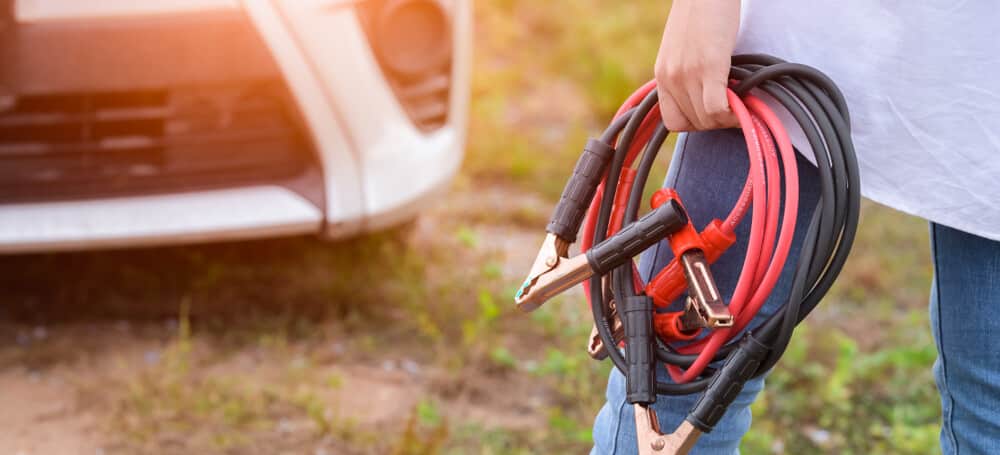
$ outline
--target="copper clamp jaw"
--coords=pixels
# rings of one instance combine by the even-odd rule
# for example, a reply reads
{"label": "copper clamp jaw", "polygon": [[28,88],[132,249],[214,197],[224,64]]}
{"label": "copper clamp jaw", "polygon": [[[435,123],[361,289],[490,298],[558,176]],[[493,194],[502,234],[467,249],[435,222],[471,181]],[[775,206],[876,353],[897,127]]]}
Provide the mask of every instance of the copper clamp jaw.
{"label": "copper clamp jaw", "polygon": [[589,271],[585,257],[581,255],[576,257],[574,261],[568,258],[569,243],[552,233],[547,233],[528,275],[518,290],[515,296],[515,302],[518,308],[527,312],[533,311],[542,305],[547,300],[589,277],[590,273],[577,279],[581,267]]}
{"label": "copper clamp jaw", "polygon": [[689,250],[679,257],[688,286],[688,298],[685,310],[693,316],[696,327],[720,328],[731,327],[733,323],[733,317],[720,294],[703,253],[699,250]]}
{"label": "copper clamp jaw", "polygon": [[634,406],[638,448],[639,455],[685,455],[689,453],[701,435],[701,431],[685,419],[671,434],[664,435],[661,431],[655,411],[646,405],[636,404]]}

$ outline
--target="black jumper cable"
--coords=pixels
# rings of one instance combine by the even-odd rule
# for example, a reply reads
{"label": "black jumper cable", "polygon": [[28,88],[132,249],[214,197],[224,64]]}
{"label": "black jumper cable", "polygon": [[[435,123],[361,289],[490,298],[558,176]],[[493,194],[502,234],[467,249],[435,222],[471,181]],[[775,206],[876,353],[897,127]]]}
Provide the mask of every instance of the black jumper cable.
{"label": "black jumper cable", "polygon": [[[730,104],[741,123],[751,154],[758,153],[761,163],[752,162],[744,193],[725,223],[716,220],[699,232],[692,227],[678,195],[669,190],[654,198],[654,210],[637,220],[644,187],[655,157],[669,133],[659,120],[656,91],[650,82],[631,97],[600,138],[589,140],[546,229],[548,233],[530,273],[514,299],[520,308],[530,311],[571,286],[586,281],[596,328],[590,351],[598,358],[608,357],[626,377],[626,397],[635,406],[639,453],[687,453],[701,433],[710,432],[747,380],[765,374],[782,356],[795,328],[817,305],[841,271],[855,237],[860,207],[858,166],[850,136],[850,121],[845,99],[834,83],[817,69],[765,55],[740,55],[732,58]],[[787,207],[797,205],[797,176],[789,158],[790,141],[778,119],[750,90],[770,96],[782,106],[802,129],[816,157],[821,195],[804,235],[802,253],[792,261],[795,268],[789,297],[776,312],[751,330],[744,331],[771,290],[774,271],[783,268],[795,216]],[[752,205],[751,241],[758,241],[759,248],[750,247],[738,287],[729,305],[722,303],[708,267],[732,242],[731,231]],[[660,432],[655,414],[648,406],[659,396],[698,393],[702,394],[682,424],[667,436]],[[665,237],[669,238],[678,266],[665,268],[649,283],[641,283],[631,258]],[[583,254],[568,259],[568,251],[588,211],[591,205],[582,243]],[[664,308],[686,288],[689,294],[684,311],[670,313],[654,312],[657,307]],[[666,363],[674,382],[656,382],[654,366],[656,361]],[[778,234],[778,205],[786,208],[781,218],[782,232]],[[642,157],[635,169],[631,166],[641,152]]]}

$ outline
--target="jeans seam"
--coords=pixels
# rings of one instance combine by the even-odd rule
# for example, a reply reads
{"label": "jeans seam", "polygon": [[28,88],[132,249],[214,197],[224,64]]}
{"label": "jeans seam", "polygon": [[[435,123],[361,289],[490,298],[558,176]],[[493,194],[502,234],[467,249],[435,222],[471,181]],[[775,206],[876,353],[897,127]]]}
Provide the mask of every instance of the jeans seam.
{"label": "jeans seam", "polygon": [[947,366],[944,350],[943,332],[941,328],[941,319],[942,315],[941,308],[942,303],[940,298],[941,288],[938,263],[938,246],[937,233],[938,227],[936,223],[931,223],[931,248],[935,271],[933,276],[936,295],[932,296],[936,301],[936,317],[938,322],[934,328],[937,341],[937,346],[941,368],[941,394],[943,399],[947,401],[947,406],[943,406],[942,413],[943,431],[955,455],[959,453],[958,445],[953,431],[954,401],[949,386]]}
{"label": "jeans seam", "polygon": [[614,432],[615,437],[611,440],[610,454],[616,454],[617,452],[619,436],[621,432],[621,427],[622,423],[626,420],[623,415],[622,415],[626,405],[626,400],[622,400],[622,402],[617,409],[617,413],[618,417],[616,425]]}

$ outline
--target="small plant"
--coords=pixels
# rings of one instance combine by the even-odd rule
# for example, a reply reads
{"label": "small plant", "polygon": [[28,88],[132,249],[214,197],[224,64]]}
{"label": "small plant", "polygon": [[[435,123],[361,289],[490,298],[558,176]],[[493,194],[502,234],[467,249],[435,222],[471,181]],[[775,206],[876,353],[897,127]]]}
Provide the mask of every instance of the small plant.
{"label": "small plant", "polygon": [[412,410],[406,422],[404,430],[391,452],[394,455],[434,455],[439,454],[448,439],[449,433],[447,420],[441,416],[435,404],[431,401],[423,400]]}

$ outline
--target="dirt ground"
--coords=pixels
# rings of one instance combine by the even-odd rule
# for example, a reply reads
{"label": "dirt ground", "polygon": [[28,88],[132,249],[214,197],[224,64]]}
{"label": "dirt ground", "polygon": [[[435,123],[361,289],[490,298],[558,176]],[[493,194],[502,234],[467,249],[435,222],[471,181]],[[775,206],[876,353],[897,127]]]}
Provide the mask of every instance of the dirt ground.
{"label": "dirt ground", "polygon": [[[467,421],[515,431],[545,424],[542,410],[549,399],[525,379],[463,365],[464,359],[442,360],[436,357],[454,355],[402,343],[380,343],[384,340],[406,338],[407,326],[382,325],[375,335],[379,348],[353,355],[358,345],[337,334],[348,331],[336,311],[313,317],[310,305],[322,306],[328,290],[316,282],[341,273],[338,263],[297,260],[271,250],[299,252],[321,250],[330,257],[340,256],[338,244],[328,245],[309,238],[232,244],[96,253],[21,256],[0,258],[7,304],[0,314],[0,402],[0,454],[189,453],[202,445],[192,444],[184,432],[134,410],[138,395],[158,408],[170,407],[161,400],[188,400],[170,395],[173,385],[156,382],[179,368],[174,365],[180,338],[196,360],[184,360],[194,366],[179,386],[196,390],[215,378],[239,378],[239,389],[254,391],[234,398],[240,402],[267,392],[279,397],[299,397],[304,383],[318,403],[330,404],[325,411],[348,415],[351,428],[388,428],[385,437],[398,437],[401,423],[430,396],[438,397],[442,410],[431,410],[453,421]],[[459,191],[403,231],[404,241],[417,249],[436,249],[474,230],[473,255],[449,267],[478,267],[477,260],[487,255],[497,261],[503,281],[516,280],[533,257],[539,232],[506,220],[547,211],[544,201],[498,188],[485,188],[470,197]],[[306,453],[325,454],[366,452],[366,441],[344,443],[335,430],[316,431],[316,423],[299,412],[266,411],[267,419],[256,418],[251,449],[244,443],[213,445],[222,453]],[[178,297],[214,301],[193,310],[195,321],[222,321],[228,329],[195,329],[204,336],[182,337],[184,321],[178,319]],[[288,336],[286,329],[260,328],[261,320],[287,320],[308,319],[305,336]],[[320,274],[307,283],[290,282],[253,291],[257,281],[307,272]],[[299,359],[308,364],[305,376],[337,379],[309,381],[289,373]],[[241,249],[266,250],[248,265]],[[456,227],[455,219],[473,219],[475,228]],[[511,214],[510,197],[519,197],[519,215]],[[295,304],[272,309],[270,301],[290,301]],[[203,275],[225,275],[205,284]],[[192,403],[212,399],[213,389]],[[184,419],[183,410],[172,410],[179,414],[165,421]],[[240,313],[245,300],[254,312]],[[147,434],[135,428],[154,425]],[[315,386],[325,381],[337,383],[330,387]]]}
{"label": "dirt ground", "polygon": [[[105,424],[112,409],[102,398],[115,396],[115,392],[100,392],[103,387],[116,387],[134,377],[164,349],[167,329],[121,330],[121,324],[88,324],[84,327],[74,325],[57,328],[45,335],[50,342],[67,348],[47,359],[48,365],[35,367],[26,361],[8,363],[0,375],[0,387],[4,396],[4,406],[0,408],[0,424],[5,429],[0,435],[0,454],[82,454],[133,453],[134,447],[122,443]],[[399,416],[407,414],[429,390],[440,386],[441,371],[421,371],[422,367],[413,362],[397,363],[388,360],[377,363],[333,364],[326,367],[344,377],[344,383],[322,399],[350,410],[358,425],[398,424]],[[453,415],[515,429],[539,424],[537,419],[525,418],[524,400],[498,395],[485,400],[475,391],[493,387],[508,387],[500,380],[472,376],[470,390],[458,391],[448,405],[448,412]],[[243,375],[252,387],[282,380],[283,369],[268,365],[251,352],[239,352],[231,356],[230,360],[212,365],[214,370]],[[334,441],[307,439],[296,445],[303,449],[314,446],[313,453],[341,453]],[[160,438],[157,445],[162,453],[173,453],[169,436]],[[92,350],[83,356],[71,351],[83,338]],[[296,426],[304,422],[279,422],[294,435]],[[4,353],[16,348],[5,346]],[[263,453],[251,450],[242,453]]]}
{"label": "dirt ground", "polygon": [[[100,412],[79,393],[83,385],[96,386],[112,372],[116,375],[129,374],[129,365],[141,365],[145,354],[155,352],[163,343],[150,338],[147,333],[133,333],[124,321],[120,323],[73,323],[51,327],[43,325],[5,324],[3,331],[8,337],[0,351],[3,362],[0,371],[0,385],[5,402],[0,411],[0,454],[104,454],[104,437],[100,431]],[[24,351],[37,344],[46,344],[46,352],[40,357],[20,355]]]}

